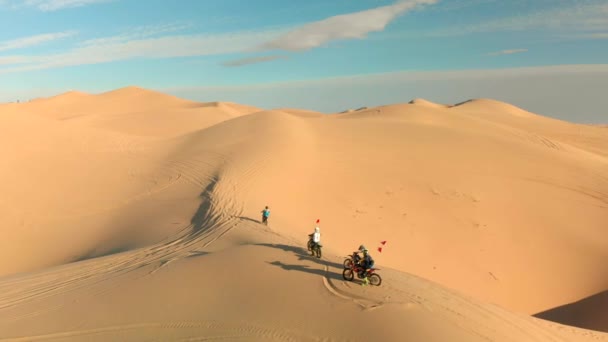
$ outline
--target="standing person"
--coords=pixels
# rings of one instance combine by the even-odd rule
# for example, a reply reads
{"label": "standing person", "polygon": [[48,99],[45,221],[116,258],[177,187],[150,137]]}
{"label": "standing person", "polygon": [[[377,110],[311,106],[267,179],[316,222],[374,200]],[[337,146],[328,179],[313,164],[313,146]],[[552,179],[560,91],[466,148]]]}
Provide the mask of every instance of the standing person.
{"label": "standing person", "polygon": [[266,206],[264,210],[261,211],[262,215],[262,223],[266,225],[268,225],[268,218],[270,214],[270,211],[268,206]]}

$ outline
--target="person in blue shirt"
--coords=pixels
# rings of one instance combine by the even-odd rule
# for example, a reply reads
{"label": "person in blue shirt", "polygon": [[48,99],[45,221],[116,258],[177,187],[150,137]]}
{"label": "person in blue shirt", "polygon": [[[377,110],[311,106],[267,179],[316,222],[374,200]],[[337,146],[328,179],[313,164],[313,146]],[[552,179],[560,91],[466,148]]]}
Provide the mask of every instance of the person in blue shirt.
{"label": "person in blue shirt", "polygon": [[266,206],[264,210],[261,211],[262,215],[262,223],[267,225],[268,223],[268,218],[270,214],[270,211],[268,206]]}

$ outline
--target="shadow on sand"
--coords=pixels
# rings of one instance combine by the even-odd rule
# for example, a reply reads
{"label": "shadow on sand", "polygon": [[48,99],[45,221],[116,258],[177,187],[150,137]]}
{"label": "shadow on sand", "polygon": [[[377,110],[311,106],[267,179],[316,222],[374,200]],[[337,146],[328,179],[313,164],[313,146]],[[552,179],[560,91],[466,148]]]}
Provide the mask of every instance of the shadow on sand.
{"label": "shadow on sand", "polygon": [[580,328],[604,332],[608,332],[608,290],[582,299],[578,301],[550,309],[533,315],[534,317],[566,325],[574,326]]}
{"label": "shadow on sand", "polygon": [[330,267],[331,268],[339,269],[340,271],[344,268],[342,264],[330,261],[324,258],[317,258],[311,255],[305,248],[281,244],[258,243],[257,246],[262,246],[271,248],[280,249],[287,252],[291,252],[298,256],[299,261],[306,260],[312,261],[321,265]]}
{"label": "shadow on sand", "polygon": [[210,179],[209,183],[202,191],[199,196],[201,202],[197,210],[191,219],[192,230],[190,234],[193,236],[197,235],[201,232],[211,227],[216,223],[216,219],[213,214],[212,201],[212,197],[215,187],[219,181],[219,177],[215,176]]}
{"label": "shadow on sand", "polygon": [[280,267],[285,270],[290,271],[297,271],[317,275],[326,277],[331,279],[338,280],[343,280],[342,275],[334,272],[327,272],[323,269],[311,268],[306,265],[294,265],[282,263],[281,261],[274,261],[272,262],[266,262],[272,265]]}
{"label": "shadow on sand", "polygon": [[237,218],[244,221],[248,221],[260,224],[262,224],[262,222],[261,220],[257,220],[249,217],[243,216],[238,216]]}

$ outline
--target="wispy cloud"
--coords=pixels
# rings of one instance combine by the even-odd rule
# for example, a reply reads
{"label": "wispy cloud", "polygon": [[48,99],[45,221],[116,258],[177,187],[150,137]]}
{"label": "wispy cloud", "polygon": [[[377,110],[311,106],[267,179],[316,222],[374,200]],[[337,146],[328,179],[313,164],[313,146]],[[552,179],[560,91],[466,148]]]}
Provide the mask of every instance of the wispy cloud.
{"label": "wispy cloud", "polygon": [[222,63],[222,65],[229,67],[235,67],[247,65],[272,61],[280,59],[286,59],[287,57],[288,56],[278,55],[271,55],[269,56],[262,56],[246,58],[230,61]]}
{"label": "wispy cloud", "polygon": [[572,35],[572,38],[585,39],[589,39],[593,40],[598,39],[608,39],[608,32],[593,32],[595,33],[590,33],[582,34]]}
{"label": "wispy cloud", "polygon": [[165,24],[140,26],[127,28],[122,30],[122,32],[116,35],[92,39],[84,41],[81,45],[87,46],[102,45],[114,43],[132,41],[141,39],[161,36],[165,34],[178,32],[190,27],[190,25],[179,23],[169,23]]}
{"label": "wispy cloud", "polygon": [[75,31],[65,31],[63,32],[49,33],[20,38],[7,41],[0,41],[0,51],[4,51],[17,49],[29,47],[38,45],[52,41],[62,39],[76,35],[78,33]]}
{"label": "wispy cloud", "polygon": [[104,63],[140,58],[151,58],[149,59],[199,56],[225,54],[242,52],[277,36],[281,31],[248,31],[208,35],[204,34],[180,35],[158,34],[179,30],[180,25],[162,25],[157,27],[148,27],[118,35],[93,39],[81,42],[73,48],[65,52],[47,55],[31,55],[5,56],[0,64],[4,64],[6,68],[0,68],[0,73],[17,72],[80,65]]}
{"label": "wispy cloud", "polygon": [[[0,66],[5,65],[13,65],[22,63],[27,57],[23,56],[0,56]],[[3,69],[0,69],[0,73],[1,71]]]}
{"label": "wispy cloud", "polygon": [[397,17],[422,5],[436,4],[439,0],[401,0],[391,5],[379,7],[363,11],[334,16],[318,21],[306,24],[287,33],[273,40],[263,44],[260,48],[263,50],[269,50],[278,49],[292,51],[300,51],[318,47],[335,40],[354,39],[364,39],[369,33],[383,31],[389,23],[396,19]]}
{"label": "wispy cloud", "polygon": [[499,3],[504,0],[451,0],[448,2],[442,2],[441,6],[436,6],[428,10],[438,12],[453,11],[467,9],[473,7],[483,6],[484,5]]}
{"label": "wispy cloud", "polygon": [[483,33],[505,31],[516,31],[545,30],[556,31],[562,34],[570,34],[573,32],[595,32],[608,30],[608,4],[604,2],[594,1],[582,1],[568,1],[571,5],[567,6],[560,4],[561,6],[555,7],[521,15],[506,17],[484,22],[457,27],[451,27],[431,32],[427,35],[438,36],[451,36],[475,33]]}
{"label": "wispy cloud", "polygon": [[93,4],[110,2],[115,0],[24,0],[23,4],[27,6],[34,7],[42,11],[54,11],[62,9],[80,7]]}
{"label": "wispy cloud", "polygon": [[521,53],[529,51],[526,49],[506,49],[508,50],[503,50],[495,52],[492,52],[487,54],[488,56],[492,56],[507,55]]}
{"label": "wispy cloud", "polygon": [[[332,41],[352,39],[365,39],[369,33],[383,31],[393,21],[398,17],[421,6],[435,4],[440,0],[400,0],[391,5],[382,6],[362,11],[333,16],[322,20],[308,23],[279,35],[274,39],[265,42],[255,47],[253,51],[283,50],[290,51],[304,51],[322,46]],[[247,58],[223,63],[224,66],[241,66],[270,61],[286,57],[282,56],[264,56]]]}
{"label": "wispy cloud", "polygon": [[[423,5],[434,4],[440,0],[400,0],[391,5],[378,7],[368,10],[330,17],[320,21],[309,23],[289,31],[285,29],[274,29],[215,34],[169,35],[186,28],[179,24],[171,24],[141,28],[122,34],[91,39],[81,42],[71,49],[61,53],[46,55],[24,55],[3,57],[0,73],[28,71],[68,66],[103,63],[140,58],[165,58],[197,56],[252,52],[277,49],[299,51],[318,47],[334,40],[353,39],[364,39],[367,34],[384,30],[388,24],[400,16]],[[25,0],[26,5],[49,11],[69,7],[73,7],[113,0]],[[224,63],[225,66],[239,66],[270,61],[285,57],[267,56],[265,57],[253,57]],[[12,49],[20,45],[31,44],[36,40],[29,42],[10,41],[6,43],[4,50]],[[36,38],[40,41],[44,39],[59,38],[50,34]]]}

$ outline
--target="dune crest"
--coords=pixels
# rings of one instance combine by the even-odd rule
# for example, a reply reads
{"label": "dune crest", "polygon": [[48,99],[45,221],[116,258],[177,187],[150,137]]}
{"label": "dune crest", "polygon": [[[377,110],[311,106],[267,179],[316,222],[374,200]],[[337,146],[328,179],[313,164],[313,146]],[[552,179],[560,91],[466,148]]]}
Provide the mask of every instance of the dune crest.
{"label": "dune crest", "polygon": [[42,101],[55,101],[62,102],[60,101],[66,102],[75,101],[92,96],[94,96],[94,95],[84,92],[73,90],[56,95],[44,98],[38,98],[34,100],[39,102]]}
{"label": "dune crest", "polygon": [[508,103],[492,99],[482,98],[477,99],[472,99],[462,102],[456,104],[450,107],[457,109],[463,109],[472,112],[477,112],[481,111],[486,112],[495,112],[503,115],[508,114],[516,117],[529,118],[539,117],[548,121],[550,118],[541,117],[540,116]]}
{"label": "dune crest", "polygon": [[276,108],[275,110],[291,114],[298,116],[309,117],[315,117],[319,118],[328,115],[317,111],[300,109],[288,108]]}
{"label": "dune crest", "polygon": [[435,103],[421,98],[417,98],[412,100],[408,103],[411,104],[420,106],[424,106],[432,108],[447,108],[450,106],[448,105],[441,104]]}
{"label": "dune crest", "polygon": [[201,103],[194,106],[204,108],[215,108],[223,110],[237,116],[249,114],[257,112],[262,111],[262,109],[257,107],[239,104],[231,102],[222,102],[214,101],[216,102],[211,102]]}

